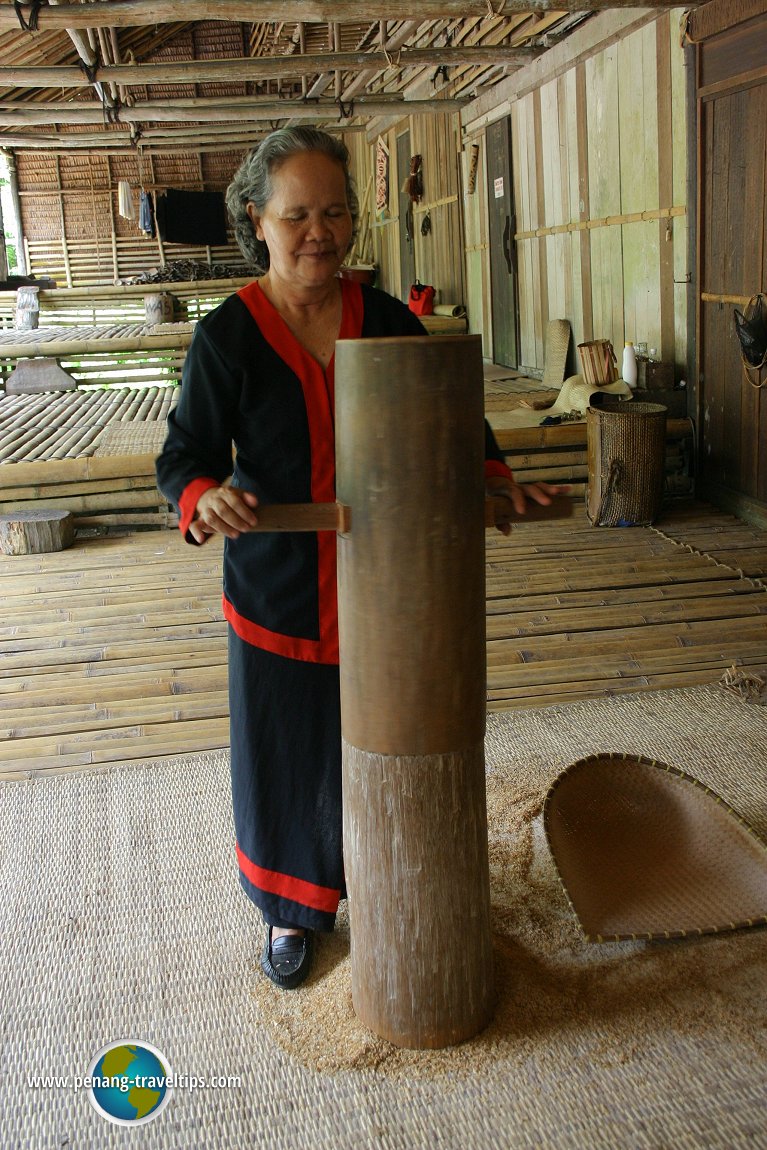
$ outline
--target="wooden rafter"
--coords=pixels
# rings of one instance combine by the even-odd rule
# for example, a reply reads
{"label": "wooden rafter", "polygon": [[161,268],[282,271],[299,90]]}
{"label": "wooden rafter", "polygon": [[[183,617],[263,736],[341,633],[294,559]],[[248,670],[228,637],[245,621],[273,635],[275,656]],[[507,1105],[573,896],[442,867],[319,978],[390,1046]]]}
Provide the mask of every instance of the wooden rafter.
{"label": "wooden rafter", "polygon": [[[488,15],[488,0],[390,0],[244,0],[100,0],[90,4],[69,3],[43,7],[37,14],[37,25],[42,30],[74,28],[125,27],[200,20],[217,20],[235,22],[354,22],[375,20],[463,18]],[[497,15],[511,15],[521,13],[551,13],[552,0],[492,0],[492,10]],[[557,10],[566,13],[638,7],[635,0],[567,0],[556,5]],[[13,4],[6,0],[0,6],[0,29],[18,27],[19,21]],[[644,0],[643,8],[662,10],[678,7],[678,0]],[[32,13],[32,4],[21,3],[21,15]]]}
{"label": "wooden rafter", "polygon": [[[352,117],[365,116],[447,113],[460,111],[465,101],[440,99],[408,101],[380,96],[355,99],[352,107],[342,107],[334,100],[306,100],[300,99],[262,100],[247,97],[236,100],[227,97],[184,101],[144,102],[120,109],[118,122],[126,124],[149,123],[231,122],[233,118],[245,121],[266,121],[289,116],[294,119],[343,121]],[[10,104],[3,101],[0,105],[0,127],[12,127],[103,124],[103,112],[98,104],[92,103],[76,106]]]}
{"label": "wooden rafter", "polygon": [[[334,52],[272,57],[208,60],[105,66],[98,70],[99,81],[128,85],[214,82],[225,83],[281,77],[299,77],[307,74],[393,67],[401,69],[439,66],[448,60],[457,65],[485,66],[496,65],[519,67],[529,63],[536,53],[528,48],[491,47],[449,48],[443,47],[402,50],[393,61],[385,52]],[[71,88],[87,87],[91,82],[79,68],[63,65],[52,67],[0,67],[0,86]]]}

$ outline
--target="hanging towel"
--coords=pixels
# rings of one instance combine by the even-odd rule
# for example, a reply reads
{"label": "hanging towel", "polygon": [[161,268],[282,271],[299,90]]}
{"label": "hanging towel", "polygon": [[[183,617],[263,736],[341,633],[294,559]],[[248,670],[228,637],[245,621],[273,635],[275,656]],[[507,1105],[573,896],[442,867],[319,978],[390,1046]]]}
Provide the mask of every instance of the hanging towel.
{"label": "hanging towel", "polygon": [[223,192],[198,192],[169,189],[166,193],[155,200],[156,219],[160,237],[167,242],[201,245],[222,246],[227,242],[226,212]]}
{"label": "hanging towel", "polygon": [[118,209],[121,216],[128,219],[135,219],[135,211],[131,188],[128,180],[120,180],[118,183]]}
{"label": "hanging towel", "polygon": [[142,231],[150,236],[154,236],[154,213],[151,195],[142,189],[139,199],[139,226]]}

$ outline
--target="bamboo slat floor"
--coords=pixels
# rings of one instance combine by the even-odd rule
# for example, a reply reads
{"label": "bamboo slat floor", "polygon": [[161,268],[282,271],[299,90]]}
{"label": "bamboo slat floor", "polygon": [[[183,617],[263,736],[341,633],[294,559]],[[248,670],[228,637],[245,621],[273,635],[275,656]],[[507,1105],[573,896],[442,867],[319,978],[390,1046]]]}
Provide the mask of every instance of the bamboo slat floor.
{"label": "bamboo slat floor", "polygon": [[[196,550],[185,545],[176,531],[150,531],[130,535],[81,538],[67,552],[38,556],[0,557],[0,732],[0,777],[65,772],[86,767],[151,760],[228,745],[225,626],[221,612],[220,541]],[[716,682],[733,663],[756,675],[767,668],[767,533],[704,505],[673,503],[653,528],[591,529],[580,504],[572,520],[516,526],[510,538],[487,533],[488,698],[491,711],[563,703],[597,695]]]}

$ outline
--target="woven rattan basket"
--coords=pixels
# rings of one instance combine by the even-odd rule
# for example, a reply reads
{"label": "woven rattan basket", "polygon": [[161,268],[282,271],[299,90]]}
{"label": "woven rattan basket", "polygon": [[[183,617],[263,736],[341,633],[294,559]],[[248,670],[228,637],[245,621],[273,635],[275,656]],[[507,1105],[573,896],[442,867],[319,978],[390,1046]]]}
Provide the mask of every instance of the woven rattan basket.
{"label": "woven rattan basket", "polygon": [[646,525],[652,523],[660,511],[663,491],[667,409],[660,404],[632,402],[606,402],[598,407],[590,407],[587,412],[588,477],[587,500],[587,513],[592,526],[623,526]]}

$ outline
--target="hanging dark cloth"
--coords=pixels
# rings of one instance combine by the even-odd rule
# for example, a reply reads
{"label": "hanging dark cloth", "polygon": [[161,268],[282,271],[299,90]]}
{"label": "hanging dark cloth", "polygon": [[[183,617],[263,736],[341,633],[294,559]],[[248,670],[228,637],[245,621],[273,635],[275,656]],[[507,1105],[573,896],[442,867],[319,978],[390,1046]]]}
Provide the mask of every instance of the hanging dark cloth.
{"label": "hanging dark cloth", "polygon": [[224,246],[227,241],[226,213],[223,192],[198,192],[169,189],[165,194],[156,198],[155,206],[157,226],[161,237],[165,242],[214,246]]}
{"label": "hanging dark cloth", "polygon": [[139,226],[142,231],[148,235],[153,237],[155,233],[154,220],[154,211],[152,201],[151,194],[141,190],[139,200]]}

